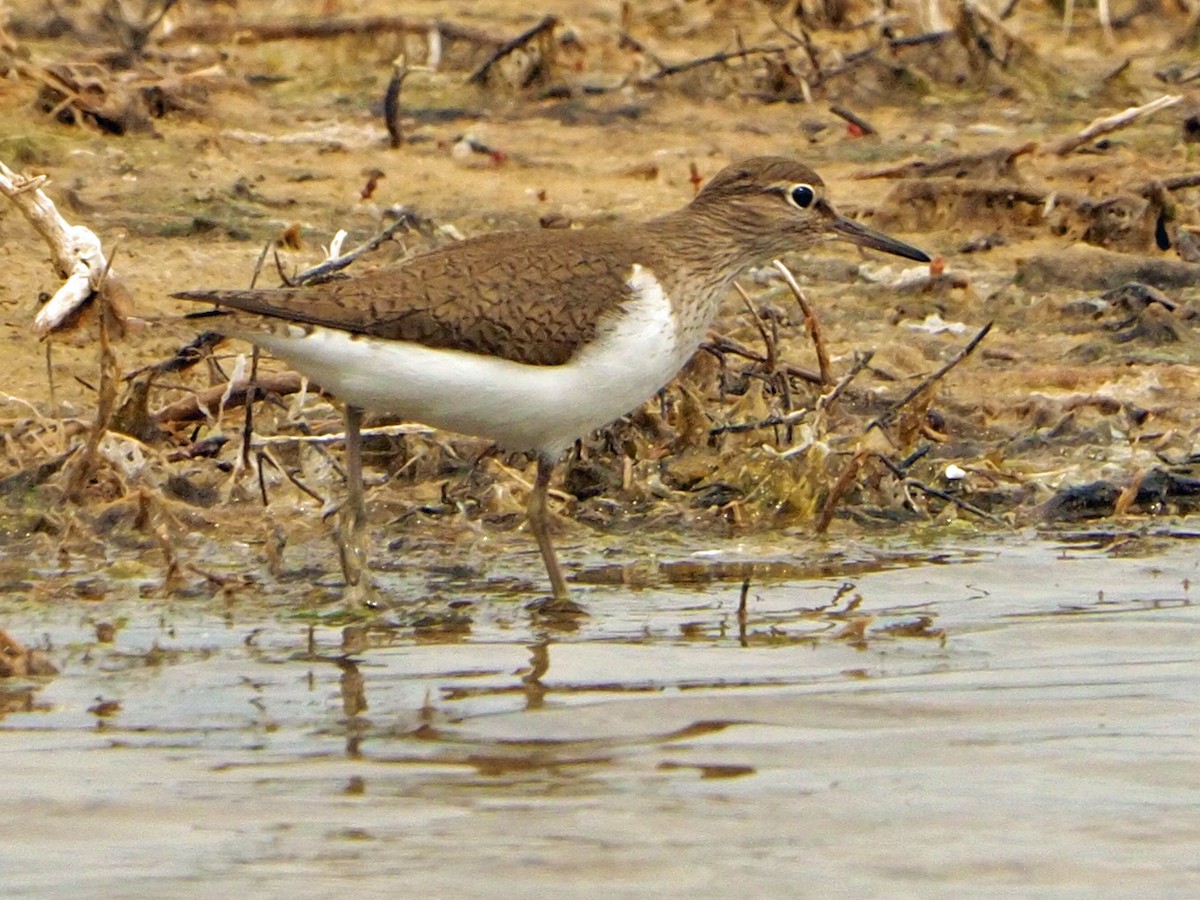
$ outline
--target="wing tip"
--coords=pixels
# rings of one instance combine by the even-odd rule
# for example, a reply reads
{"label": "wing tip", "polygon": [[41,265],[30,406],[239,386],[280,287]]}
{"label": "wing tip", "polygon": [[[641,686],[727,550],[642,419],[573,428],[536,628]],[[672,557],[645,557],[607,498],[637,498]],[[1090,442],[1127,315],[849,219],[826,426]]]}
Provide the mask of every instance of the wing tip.
{"label": "wing tip", "polygon": [[183,317],[186,320],[194,320],[221,317],[227,317],[232,314],[231,310],[215,308],[185,314]]}
{"label": "wing tip", "polygon": [[202,302],[208,302],[217,303],[221,302],[222,295],[226,292],[209,290],[190,290],[186,291],[174,292],[168,295],[175,299],[181,299]]}

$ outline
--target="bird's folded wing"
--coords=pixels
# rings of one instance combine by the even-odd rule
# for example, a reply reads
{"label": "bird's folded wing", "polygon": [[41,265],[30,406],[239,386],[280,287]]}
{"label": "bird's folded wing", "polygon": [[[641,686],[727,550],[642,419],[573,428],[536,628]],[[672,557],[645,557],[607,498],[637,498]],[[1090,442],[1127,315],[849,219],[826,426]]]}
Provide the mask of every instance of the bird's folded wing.
{"label": "bird's folded wing", "polygon": [[[399,266],[316,286],[258,290],[189,291],[173,295],[182,299],[209,302],[243,312],[304,325],[329,327],[383,339],[414,341],[431,347],[457,349],[535,365],[557,365],[567,362],[580,346],[592,339],[628,293],[632,258],[615,232],[599,229],[588,231],[589,241],[580,242],[580,232],[556,231],[528,232],[515,241],[512,234],[488,235],[418,256]],[[239,335],[247,330],[247,316],[236,316]]]}

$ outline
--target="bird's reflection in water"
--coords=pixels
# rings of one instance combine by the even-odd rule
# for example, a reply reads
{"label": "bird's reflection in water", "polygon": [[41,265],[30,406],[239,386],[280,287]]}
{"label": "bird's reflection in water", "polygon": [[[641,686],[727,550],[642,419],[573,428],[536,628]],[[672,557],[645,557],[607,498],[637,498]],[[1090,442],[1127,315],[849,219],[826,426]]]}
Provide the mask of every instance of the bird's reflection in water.
{"label": "bird's reflection in water", "polygon": [[369,726],[369,722],[360,716],[368,709],[365,691],[365,681],[356,662],[350,658],[342,657],[337,660],[337,664],[341,670],[339,684],[347,732],[346,755],[351,758],[361,757],[361,742]]}
{"label": "bird's reflection in water", "polygon": [[548,688],[544,685],[541,679],[548,672],[550,663],[549,650],[550,642],[547,638],[528,646],[531,654],[529,670],[522,675],[521,679],[526,696],[526,709],[531,710],[543,708]]}

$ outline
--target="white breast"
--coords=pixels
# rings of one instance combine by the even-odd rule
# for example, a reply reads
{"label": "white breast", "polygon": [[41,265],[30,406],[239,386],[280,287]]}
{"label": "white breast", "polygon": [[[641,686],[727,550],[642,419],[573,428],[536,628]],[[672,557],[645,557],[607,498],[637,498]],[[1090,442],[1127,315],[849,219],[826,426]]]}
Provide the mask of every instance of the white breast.
{"label": "white breast", "polygon": [[286,361],[340,399],[369,410],[396,415],[442,429],[488,438],[508,448],[557,454],[577,438],[631,411],[666,384],[696,349],[679,343],[672,304],[652,272],[636,264],[627,282],[632,292],[620,315],[612,318],[593,341],[562,366],[536,366],[460,351],[430,348],[415,343],[362,337],[327,328],[288,328],[287,333],[252,335],[254,342]]}

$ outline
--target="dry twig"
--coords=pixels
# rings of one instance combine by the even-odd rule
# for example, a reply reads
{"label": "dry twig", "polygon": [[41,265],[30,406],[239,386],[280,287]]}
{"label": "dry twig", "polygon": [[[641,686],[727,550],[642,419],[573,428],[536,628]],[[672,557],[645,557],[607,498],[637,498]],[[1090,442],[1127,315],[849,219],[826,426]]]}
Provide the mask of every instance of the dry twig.
{"label": "dry twig", "polygon": [[1018,147],[1001,147],[980,153],[960,154],[929,161],[916,160],[853,175],[858,180],[881,178],[889,179],[946,176],[958,178],[978,174],[981,170],[992,178],[1013,173],[1013,165],[1020,156],[1032,153],[1038,148],[1035,142],[1028,142]]}
{"label": "dry twig", "polygon": [[859,130],[861,136],[878,135],[879,133],[877,129],[864,119],[846,108],[838,105],[834,105],[829,108],[831,113],[841,118]]}
{"label": "dry twig", "polygon": [[863,371],[868,367],[875,354],[875,350],[870,350],[861,354],[856,354],[854,365],[830,391],[817,400],[817,410],[828,411],[844,392],[852,381]]}
{"label": "dry twig", "polygon": [[864,433],[874,428],[881,428],[890,422],[899,411],[973,352],[993,326],[994,322],[989,322],[975,335],[969,343],[960,350],[946,363],[934,372],[924,378],[902,398],[869,423]]}
{"label": "dry twig", "polygon": [[743,48],[737,50],[719,52],[678,64],[664,66],[642,79],[640,83],[647,84],[703,66],[728,62],[733,60],[754,56],[781,53],[785,49],[778,46],[771,45],[759,47]]}
{"label": "dry twig", "polygon": [[782,426],[789,427],[798,423],[812,411],[807,409],[801,409],[782,415],[771,415],[753,422],[733,423],[715,426],[709,429],[708,434],[713,435],[743,433],[751,431]]}
{"label": "dry twig", "polygon": [[[161,424],[199,420],[214,417],[222,407],[222,401],[224,397],[224,408],[234,408],[246,402],[251,386],[250,379],[239,379],[231,385],[227,383],[216,385],[172,403],[156,412],[153,417],[155,422]],[[282,396],[298,392],[304,387],[304,380],[299,374],[291,372],[259,376],[256,383],[259,393],[270,393]],[[318,393],[320,389],[311,383],[306,387],[310,392]]]}
{"label": "dry twig", "polygon": [[403,84],[408,75],[418,71],[425,72],[436,71],[432,66],[410,66],[407,61],[407,54],[401,54],[393,63],[393,73],[385,93],[384,104],[384,121],[389,134],[391,148],[397,148],[403,145],[405,140],[402,118],[403,110],[400,100],[400,96]]}
{"label": "dry twig", "polygon": [[519,35],[497,47],[487,60],[470,75],[466,83],[482,85],[486,84],[490,72],[493,66],[512,53],[546,32],[551,32],[559,24],[559,20],[553,15],[546,15],[535,25]]}
{"label": "dry twig", "polygon": [[876,452],[874,456],[907,488],[911,487],[928,495],[952,504],[965,511],[999,525],[1008,525],[1004,520],[963,499],[948,492],[931,486],[906,474],[905,470],[910,463],[906,460],[905,464],[897,465],[884,454]]}
{"label": "dry twig", "polygon": [[[709,340],[699,347],[719,357],[728,353],[763,364],[767,363],[767,357],[733,339],[722,335],[711,335]],[[816,384],[823,384],[819,374],[785,362],[781,362],[776,365],[778,371],[790,377],[794,377]]]}
{"label": "dry twig", "polygon": [[1149,181],[1136,188],[1136,192],[1141,196],[1146,197],[1162,189],[1169,191],[1175,191],[1200,186],[1200,173],[1191,173],[1186,175],[1175,176],[1170,178]]}
{"label": "dry twig", "polygon": [[871,451],[865,448],[857,451],[842,472],[827,497],[822,509],[814,530],[818,534],[824,534],[827,530],[832,521],[838,504],[851,487],[855,480],[864,460],[869,456]]}
{"label": "dry twig", "polygon": [[114,411],[119,379],[118,363],[110,342],[109,327],[109,317],[105,308],[107,301],[103,287],[103,281],[108,272],[107,267],[101,274],[96,289],[96,302],[100,305],[99,326],[99,350],[100,386],[97,395],[97,407],[96,418],[84,444],[83,455],[72,462],[72,467],[68,472],[65,494],[69,500],[77,500],[85,484],[96,470],[98,446],[106,434]]}
{"label": "dry twig", "polygon": [[761,316],[746,291],[735,280],[734,287],[742,299],[746,308],[750,314],[764,343],[766,354],[765,367],[770,375],[776,372],[778,360],[776,343]]}
{"label": "dry twig", "polygon": [[1162,110],[1176,105],[1183,100],[1181,95],[1165,95],[1138,107],[1131,107],[1117,114],[1095,120],[1077,134],[1059,142],[1052,148],[1052,152],[1059,156],[1064,156],[1097,137],[1127,127],[1140,119]]}
{"label": "dry twig", "polygon": [[789,288],[796,298],[805,318],[805,323],[813,341],[818,361],[820,384],[825,385],[832,384],[833,380],[830,371],[829,355],[823,338],[823,334],[815,311],[800,288],[791,272],[783,262],[777,259],[772,264],[782,275]]}

